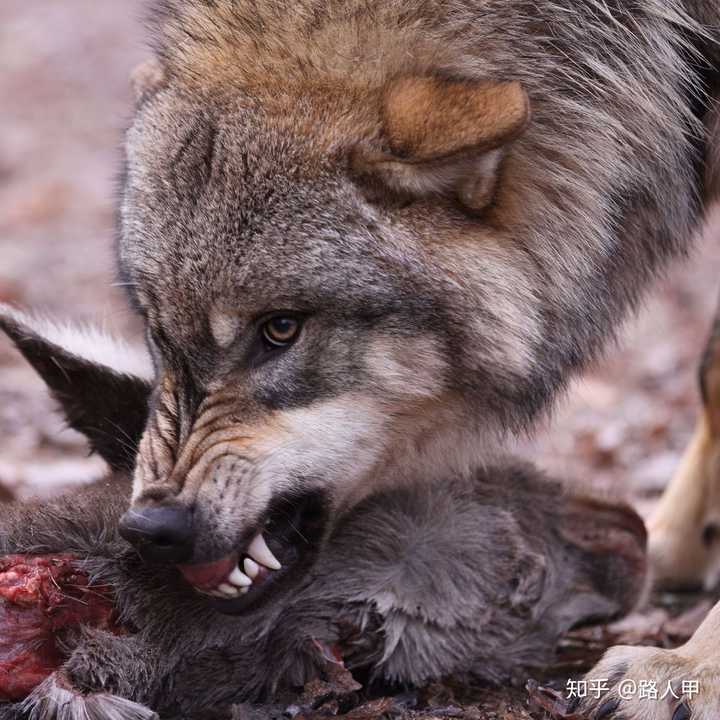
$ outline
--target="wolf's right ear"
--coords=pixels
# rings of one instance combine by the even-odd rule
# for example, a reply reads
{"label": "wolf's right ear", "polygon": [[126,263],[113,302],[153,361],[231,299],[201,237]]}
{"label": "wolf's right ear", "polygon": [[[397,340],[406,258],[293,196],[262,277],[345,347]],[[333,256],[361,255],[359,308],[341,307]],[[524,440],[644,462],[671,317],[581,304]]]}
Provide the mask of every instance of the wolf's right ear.
{"label": "wolf's right ear", "polygon": [[358,147],[351,160],[351,167],[358,177],[399,195],[415,199],[439,196],[455,198],[469,211],[479,212],[492,202],[498,180],[502,160],[509,144],[522,133],[529,121],[530,111],[527,95],[519,82],[468,81],[429,77],[407,77],[395,80],[384,91],[381,115],[383,147]]}
{"label": "wolf's right ear", "polygon": [[151,58],[137,65],[130,75],[130,82],[138,105],[156,93],[159,89],[163,87],[166,81],[166,76],[164,68],[161,63],[157,58]]}
{"label": "wolf's right ear", "polygon": [[113,470],[132,470],[138,444],[147,420],[151,386],[152,366],[148,357],[97,331],[71,328],[27,316],[5,305],[0,305],[0,327],[39,374],[61,406],[70,426],[86,436],[92,449],[105,459]]}

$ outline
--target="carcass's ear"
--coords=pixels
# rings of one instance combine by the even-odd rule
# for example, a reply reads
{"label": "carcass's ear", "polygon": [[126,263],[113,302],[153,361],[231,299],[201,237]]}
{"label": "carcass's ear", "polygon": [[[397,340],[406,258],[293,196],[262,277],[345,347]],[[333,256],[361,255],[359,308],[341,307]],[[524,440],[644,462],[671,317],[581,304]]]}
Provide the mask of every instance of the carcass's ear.
{"label": "carcass's ear", "polygon": [[647,531],[642,518],[628,505],[594,497],[572,496],[563,496],[557,527],[558,534],[565,543],[580,553],[581,562],[597,590],[615,605],[616,609],[626,613],[635,607],[647,588]]}
{"label": "carcass's ear", "polygon": [[133,466],[138,443],[146,423],[151,385],[152,365],[146,353],[138,352],[98,331],[59,325],[27,316],[5,305],[0,305],[0,326],[42,378],[62,408],[70,426],[84,434],[93,450],[103,457],[114,470],[130,470]]}
{"label": "carcass's ear", "polygon": [[156,58],[151,58],[137,65],[130,75],[130,82],[134,92],[136,103],[140,104],[164,86],[166,78],[164,69],[160,61]]}
{"label": "carcass's ear", "polygon": [[397,80],[386,89],[383,102],[382,121],[385,148],[376,150],[358,149],[353,158],[353,169],[366,179],[380,183],[390,190],[410,197],[455,196],[471,211],[480,211],[491,202],[495,189],[499,168],[506,146],[522,132],[529,120],[529,102],[526,94],[518,82],[480,82],[445,80],[430,77],[413,77]]}

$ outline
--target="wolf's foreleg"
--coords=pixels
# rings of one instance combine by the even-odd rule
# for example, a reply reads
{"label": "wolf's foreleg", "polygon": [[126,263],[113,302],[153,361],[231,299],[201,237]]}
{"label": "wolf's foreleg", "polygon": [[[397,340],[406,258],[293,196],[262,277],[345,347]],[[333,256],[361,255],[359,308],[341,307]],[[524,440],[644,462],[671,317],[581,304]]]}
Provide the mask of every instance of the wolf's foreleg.
{"label": "wolf's foreleg", "polygon": [[581,709],[597,720],[621,717],[625,720],[716,720],[720,711],[720,602],[713,609],[694,635],[685,645],[673,650],[644,647],[618,646],[610,649],[586,679],[597,687],[609,686],[608,692],[597,697],[585,698],[573,709]]}
{"label": "wolf's foreleg", "polygon": [[699,387],[703,406],[693,437],[675,474],[649,523],[649,555],[656,584],[667,587],[713,586],[720,576],[720,311],[716,316],[699,368]]}

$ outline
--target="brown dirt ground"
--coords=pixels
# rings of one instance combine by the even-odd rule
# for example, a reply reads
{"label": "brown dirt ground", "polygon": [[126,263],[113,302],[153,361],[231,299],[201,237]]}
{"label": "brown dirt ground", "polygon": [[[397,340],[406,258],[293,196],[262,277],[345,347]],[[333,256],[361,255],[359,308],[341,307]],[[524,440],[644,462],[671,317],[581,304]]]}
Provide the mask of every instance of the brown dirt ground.
{"label": "brown dirt ground", "polygon": [[[112,252],[114,179],[122,130],[132,102],[127,81],[131,68],[147,54],[142,44],[141,1],[106,2],[76,0],[72,3],[48,3],[43,0],[4,0],[0,5],[0,224],[0,300],[46,310],[62,317],[98,321],[115,331],[137,338],[139,329],[114,282]],[[720,275],[720,212],[689,262],[673,269],[648,300],[640,315],[628,324],[621,343],[581,381],[575,382],[552,422],[533,439],[518,444],[518,450],[554,472],[601,489],[627,495],[646,514],[671,475],[692,430],[698,403],[694,371],[715,307]],[[71,483],[83,482],[103,471],[101,462],[87,456],[80,437],[62,428],[39,382],[3,337],[0,341],[0,486],[19,497],[55,492]],[[475,706],[482,717],[527,718],[524,696],[489,694]],[[640,638],[667,645],[681,638],[665,632],[662,618]],[[593,657],[587,648],[604,646],[610,640],[581,639],[585,654],[571,661],[577,671]],[[571,637],[566,648],[578,645]],[[671,602],[671,614],[679,609]]]}

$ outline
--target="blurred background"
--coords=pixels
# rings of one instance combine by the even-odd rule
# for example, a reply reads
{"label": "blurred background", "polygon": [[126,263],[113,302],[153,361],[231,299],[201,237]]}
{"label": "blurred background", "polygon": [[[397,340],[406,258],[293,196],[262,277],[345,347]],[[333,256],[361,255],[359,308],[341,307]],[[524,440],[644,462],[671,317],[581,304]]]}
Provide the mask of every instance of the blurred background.
{"label": "blurred background", "polygon": [[[46,311],[61,318],[90,321],[137,340],[139,331],[113,275],[113,197],[122,134],[132,106],[128,74],[145,56],[141,0],[73,0],[57,4],[41,0],[1,0],[0,11],[0,301]],[[630,495],[643,512],[648,510],[670,477],[692,430],[697,407],[696,366],[720,291],[720,213],[698,243],[693,257],[659,283],[638,317],[626,326],[620,346],[609,350],[606,360],[575,384],[553,419],[535,438],[518,444],[518,450],[564,476]],[[53,492],[72,483],[83,482],[102,472],[102,462],[88,457],[82,439],[64,428],[38,380],[3,337],[0,341],[0,485],[15,496]]]}

